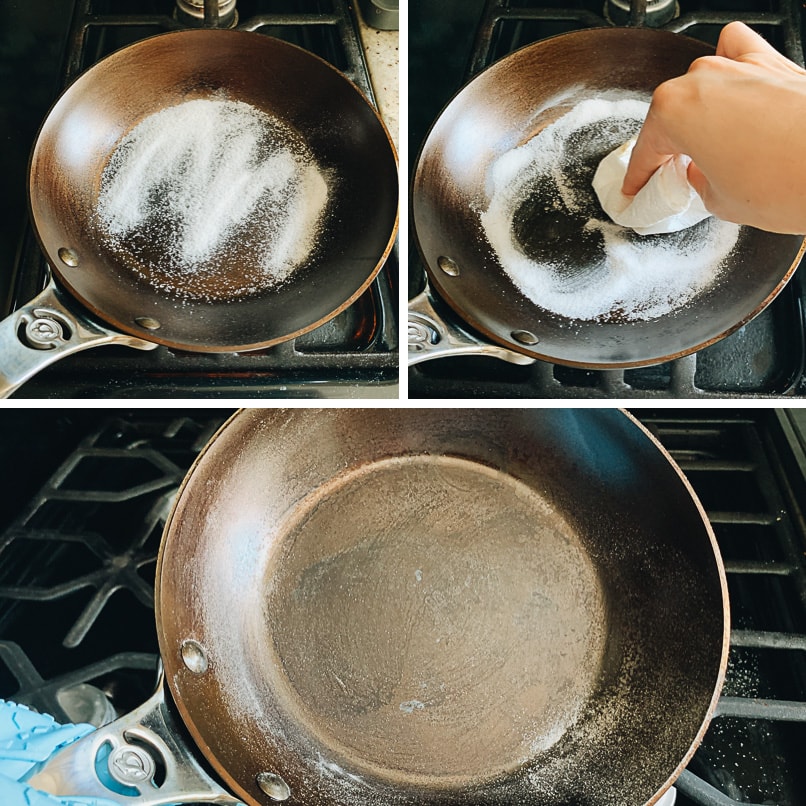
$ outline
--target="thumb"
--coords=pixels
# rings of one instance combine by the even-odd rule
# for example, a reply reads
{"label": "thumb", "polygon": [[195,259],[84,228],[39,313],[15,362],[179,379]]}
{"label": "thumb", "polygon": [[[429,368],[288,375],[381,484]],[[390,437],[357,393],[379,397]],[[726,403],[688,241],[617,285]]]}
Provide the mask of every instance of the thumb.
{"label": "thumb", "polygon": [[687,171],[687,177],[689,182],[701,198],[706,208],[710,210],[709,203],[709,199],[712,195],[710,182],[696,164],[692,161],[689,165]]}

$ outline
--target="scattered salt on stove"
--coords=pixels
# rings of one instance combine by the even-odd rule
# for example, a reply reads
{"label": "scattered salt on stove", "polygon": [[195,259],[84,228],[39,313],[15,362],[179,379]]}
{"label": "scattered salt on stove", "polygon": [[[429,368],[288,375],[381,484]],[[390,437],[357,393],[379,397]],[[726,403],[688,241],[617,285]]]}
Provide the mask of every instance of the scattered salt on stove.
{"label": "scattered salt on stove", "polygon": [[[280,284],[305,262],[314,248],[328,200],[328,181],[302,139],[283,122],[243,102],[215,99],[195,99],[162,110],[144,119],[121,140],[103,172],[97,209],[102,231],[114,249],[134,256],[134,268],[142,267],[152,283],[180,293],[199,274],[222,284],[222,294],[241,294]],[[236,255],[237,277],[227,270]]]}
{"label": "scattered salt on stove", "polygon": [[[584,100],[524,144],[501,155],[491,167],[488,179],[491,189],[489,205],[480,215],[482,228],[501,265],[516,286],[535,304],[570,319],[593,320],[614,316],[626,320],[645,320],[667,315],[718,281],[725,260],[739,238],[740,226],[711,218],[683,232],[643,237],[612,223],[597,204],[590,181],[602,156],[638,132],[649,108],[646,101],[629,98]],[[535,228],[555,216],[563,233],[555,243],[548,232],[531,233],[536,240],[546,235],[539,249],[524,249],[524,232],[516,233],[518,217],[530,206]]]}

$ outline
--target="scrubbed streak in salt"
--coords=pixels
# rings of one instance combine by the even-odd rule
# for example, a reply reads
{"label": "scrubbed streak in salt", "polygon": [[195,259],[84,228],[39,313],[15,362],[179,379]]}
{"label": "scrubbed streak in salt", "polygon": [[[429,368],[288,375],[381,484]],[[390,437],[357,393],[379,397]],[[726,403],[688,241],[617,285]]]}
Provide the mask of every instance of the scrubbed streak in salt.
{"label": "scrubbed streak in salt", "polygon": [[[595,167],[606,153],[636,134],[646,116],[649,103],[631,98],[584,100],[522,146],[504,153],[490,168],[491,197],[488,209],[479,215],[485,235],[510,279],[531,301],[561,316],[581,320],[648,320],[668,314],[717,281],[723,262],[736,243],[740,227],[712,218],[682,233],[642,237],[610,222],[595,199],[591,183]],[[540,242],[546,219],[552,219],[568,231],[562,239]],[[516,232],[516,222],[530,209],[535,223]],[[525,230],[532,240],[529,249],[524,247]]]}
{"label": "scrubbed streak in salt", "polygon": [[299,137],[281,122],[244,102],[198,99],[170,107],[146,118],[121,141],[103,173],[98,208],[101,225],[115,248],[132,253],[157,285],[181,286],[196,274],[224,273],[229,252],[248,249],[258,272],[246,270],[241,278],[219,278],[235,295],[280,283],[305,261],[313,248],[328,199],[328,184]]}

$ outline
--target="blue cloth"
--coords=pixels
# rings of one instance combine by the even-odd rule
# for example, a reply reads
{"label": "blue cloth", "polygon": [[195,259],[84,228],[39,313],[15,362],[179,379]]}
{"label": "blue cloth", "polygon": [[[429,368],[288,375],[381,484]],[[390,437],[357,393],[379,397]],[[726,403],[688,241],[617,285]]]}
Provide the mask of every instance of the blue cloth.
{"label": "blue cloth", "polygon": [[61,748],[75,741],[93,730],[92,725],[60,725],[52,717],[34,712],[25,707],[11,702],[0,700],[0,805],[5,806],[116,806],[113,802],[106,799],[52,796],[32,788],[20,781],[34,766],[44,761]]}

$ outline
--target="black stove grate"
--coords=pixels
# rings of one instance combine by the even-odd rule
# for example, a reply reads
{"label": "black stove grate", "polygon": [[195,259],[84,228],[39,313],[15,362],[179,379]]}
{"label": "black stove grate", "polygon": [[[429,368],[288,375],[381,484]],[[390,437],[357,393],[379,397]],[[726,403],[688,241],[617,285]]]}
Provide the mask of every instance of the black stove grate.
{"label": "black stove grate", "polygon": [[162,529],[180,483],[193,460],[223,420],[223,414],[186,416],[160,413],[59,420],[41,411],[35,415],[47,437],[41,448],[61,440],[70,444],[65,457],[54,469],[37,465],[54,462],[48,453],[32,457],[31,466],[20,468],[23,478],[50,472],[37,489],[26,492],[22,508],[0,532],[0,676],[3,696],[45,711],[63,721],[87,718],[86,709],[106,702],[97,692],[104,692],[119,712],[127,711],[144,701],[155,686],[158,652],[154,622],[154,572]]}
{"label": "black stove grate", "polygon": [[[387,396],[398,380],[398,255],[395,247],[374,283],[353,305],[317,329],[271,348],[245,353],[213,354],[188,353],[161,347],[147,353],[114,346],[91,350],[63,359],[36,376],[18,391],[15,397],[112,397],[135,398],[185,397],[227,398],[250,397],[360,397]],[[354,4],[346,0],[239,0],[238,28],[280,38],[309,50],[334,65],[375,102],[364,56]],[[187,27],[174,16],[175,0],[60,0],[72,7],[59,85],[66,86],[82,71],[113,51],[151,35]],[[13,270],[7,313],[30,301],[44,287],[48,267],[29,225],[25,227]],[[20,193],[14,207],[25,207],[25,193]],[[44,5],[40,12],[47,14],[50,0],[31,0]],[[26,150],[33,146],[33,138],[26,142]],[[22,40],[31,32],[19,33]],[[17,100],[11,95],[9,107]]]}
{"label": "black stove grate", "polygon": [[[646,398],[653,399],[772,398],[806,395],[806,349],[801,272],[796,272],[789,284],[766,310],[731,336],[692,355],[651,367],[622,370],[586,370],[539,361],[522,367],[484,356],[452,357],[423,362],[409,368],[409,395],[413,398]],[[548,0],[513,2],[506,0],[488,0],[480,5],[479,20],[470,49],[462,82],[504,55],[537,40],[583,28],[612,25],[605,8],[605,0],[580,0],[570,5]],[[715,44],[721,27],[732,20],[742,20],[756,29],[791,60],[804,65],[801,4],[793,0],[712,2],[703,4],[679,0],[677,17],[659,27]],[[409,297],[421,290],[426,269],[413,249],[410,264]],[[637,26],[644,24],[645,3],[635,1],[629,4]],[[438,301],[438,311],[447,321],[456,322],[456,316]],[[418,48],[418,34],[412,33],[413,47]],[[441,100],[446,104],[457,84]],[[457,322],[464,331],[473,332],[467,325]],[[456,47],[446,41],[444,48]],[[418,56],[411,57],[416,68]]]}
{"label": "black stove grate", "polygon": [[[236,28],[276,36],[320,55],[340,70],[372,100],[373,93],[357,29],[354,7],[344,0],[319,0],[312,2],[261,3],[254,0],[240,0]],[[123,4],[109,0],[78,0],[72,20],[66,75],[68,82],[104,55],[136,39],[168,31],[188,28],[175,13],[176,5],[172,0],[133,0]],[[213,22],[199,22],[200,26],[217,27]],[[218,6],[214,0],[208,6]]]}
{"label": "black stove grate", "polygon": [[802,454],[802,447],[793,436],[790,414],[769,412],[730,417],[661,412],[651,413],[635,412],[675,457],[704,504],[725,560],[732,614],[731,650],[726,684],[713,722],[700,749],[678,782],[678,806],[738,806],[742,804],[772,804],[792,806],[806,802],[806,777],[800,753],[806,742],[806,530],[798,470],[786,467],[792,456]]}
{"label": "black stove grate", "polygon": [[[467,79],[498,58],[536,39],[581,28],[609,26],[613,24],[604,2],[595,6],[577,4],[577,8],[568,8],[568,4],[552,6],[547,1],[511,3],[507,0],[492,0],[485,5],[467,70]],[[799,4],[780,0],[770,4],[752,4],[748,7],[735,3],[725,8],[722,4],[715,4],[710,8],[684,2],[679,4],[678,12],[671,21],[657,27],[715,43],[721,26],[738,19],[752,26],[766,37],[790,59],[800,64],[804,63]],[[647,18],[647,4],[636,1],[629,3],[634,18],[629,24],[640,27],[652,24]]]}
{"label": "black stove grate", "polygon": [[[156,653],[127,652],[107,657],[94,663],[55,676],[45,680],[18,644],[10,641],[0,641],[0,660],[14,683],[3,698],[24,704],[40,713],[49,714],[62,724],[72,722],[76,723],[93,722],[94,714],[110,719],[115,714],[127,712],[144,701],[158,683],[159,657]],[[136,694],[120,700],[116,692],[121,688],[120,679],[126,680],[126,685],[142,692],[138,703]],[[112,702],[119,704],[117,710]]]}
{"label": "black stove grate", "polygon": [[[189,412],[184,416],[155,410],[135,412],[8,412],[0,422],[2,460],[17,469],[10,495],[0,508],[0,697],[15,699],[68,720],[110,700],[117,711],[128,711],[146,699],[155,684],[158,650],[150,591],[162,523],[184,472],[221,422],[226,413]],[[806,743],[806,509],[806,416],[802,412],[642,410],[635,412],[683,468],[708,512],[726,563],[732,611],[732,644],[726,687],[710,730],[679,784],[678,806],[738,806],[743,803],[800,806],[806,801],[806,775],[801,756]],[[142,583],[118,586],[122,575],[137,574]]]}

